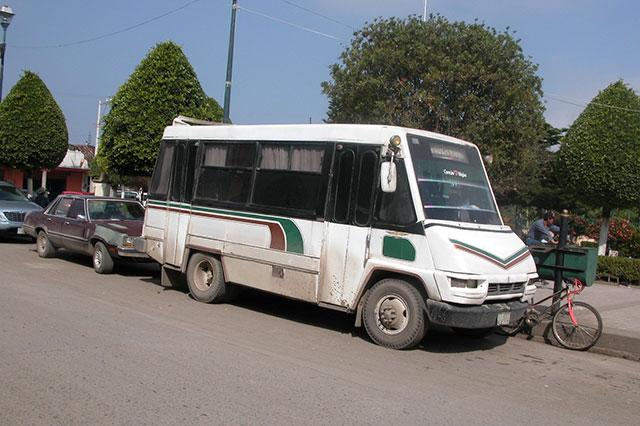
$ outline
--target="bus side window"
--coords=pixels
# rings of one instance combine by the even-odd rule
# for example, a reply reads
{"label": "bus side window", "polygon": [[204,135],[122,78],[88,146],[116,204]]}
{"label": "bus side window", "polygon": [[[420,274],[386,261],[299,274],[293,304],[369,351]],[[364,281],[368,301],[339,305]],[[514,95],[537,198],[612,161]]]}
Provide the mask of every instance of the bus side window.
{"label": "bus side window", "polygon": [[149,190],[149,194],[150,198],[158,200],[166,200],[168,194],[174,155],[175,145],[170,143],[164,142],[161,148],[154,171]]}
{"label": "bus side window", "polygon": [[375,220],[376,224],[385,225],[389,225],[392,227],[403,227],[415,223],[417,219],[415,213],[410,191],[408,179],[404,161],[397,159],[397,172],[398,178],[396,191],[391,193],[380,193],[377,202]]}
{"label": "bus side window", "polygon": [[174,158],[174,165],[171,184],[171,189],[168,197],[170,201],[182,201],[184,192],[183,186],[185,170],[185,144],[178,142],[175,146],[173,154]]}
{"label": "bus side window", "polygon": [[252,205],[259,206],[281,210],[292,216],[309,217],[315,217],[321,212],[325,197],[326,191],[325,167],[326,145],[297,144],[287,143],[261,143],[260,163],[257,169],[253,194]]}
{"label": "bus side window", "polygon": [[191,202],[194,196],[194,184],[196,173],[196,161],[199,143],[189,143],[187,146],[186,160],[185,181],[182,201],[187,202]]}
{"label": "bus side window", "polygon": [[256,143],[207,143],[204,147],[204,151],[195,197],[211,204],[245,204],[249,197],[256,150]]}
{"label": "bus side window", "polygon": [[371,223],[373,198],[375,193],[376,179],[378,167],[378,156],[375,151],[371,150],[362,153],[359,158],[358,181],[354,219],[354,224],[361,226],[367,226]]}
{"label": "bus side window", "polygon": [[352,186],[355,157],[355,153],[352,149],[348,148],[341,151],[337,151],[337,163],[336,167],[337,173],[335,180],[335,197],[333,209],[333,221],[337,223],[348,223],[349,204],[350,194]]}

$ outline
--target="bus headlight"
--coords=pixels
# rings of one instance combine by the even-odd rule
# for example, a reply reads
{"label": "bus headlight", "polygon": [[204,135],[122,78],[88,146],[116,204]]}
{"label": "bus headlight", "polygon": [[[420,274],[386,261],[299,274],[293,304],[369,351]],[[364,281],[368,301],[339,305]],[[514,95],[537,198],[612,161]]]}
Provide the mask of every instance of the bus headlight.
{"label": "bus headlight", "polygon": [[479,281],[477,280],[472,280],[462,279],[451,277],[449,278],[451,287],[456,288],[477,288],[478,286]]}

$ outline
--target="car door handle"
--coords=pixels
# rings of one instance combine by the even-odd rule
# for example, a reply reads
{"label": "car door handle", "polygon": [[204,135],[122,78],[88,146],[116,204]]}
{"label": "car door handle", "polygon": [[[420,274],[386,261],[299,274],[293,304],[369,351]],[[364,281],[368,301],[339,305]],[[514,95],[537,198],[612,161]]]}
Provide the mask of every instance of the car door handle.
{"label": "car door handle", "polygon": [[64,222],[65,225],[69,225],[69,222],[67,221]]}
{"label": "car door handle", "polygon": [[53,220],[51,218],[47,218],[47,222],[48,220],[49,222]]}

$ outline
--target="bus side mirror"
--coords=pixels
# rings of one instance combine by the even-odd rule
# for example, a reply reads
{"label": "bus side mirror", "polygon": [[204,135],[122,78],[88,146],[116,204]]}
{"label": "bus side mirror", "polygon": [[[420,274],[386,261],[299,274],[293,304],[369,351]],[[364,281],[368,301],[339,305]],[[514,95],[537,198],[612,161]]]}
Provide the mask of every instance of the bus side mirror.
{"label": "bus side mirror", "polygon": [[397,177],[396,166],[395,162],[391,161],[386,161],[381,164],[380,175],[380,180],[382,192],[387,193],[391,193],[396,191],[397,181]]}

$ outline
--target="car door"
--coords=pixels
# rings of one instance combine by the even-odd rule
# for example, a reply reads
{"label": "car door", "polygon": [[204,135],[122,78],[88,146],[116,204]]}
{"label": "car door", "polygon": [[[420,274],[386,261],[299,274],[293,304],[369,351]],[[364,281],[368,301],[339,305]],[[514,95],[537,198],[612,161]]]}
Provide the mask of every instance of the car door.
{"label": "car door", "polygon": [[64,247],[70,250],[81,252],[88,252],[88,242],[86,232],[88,223],[85,205],[85,200],[79,198],[73,200],[65,219],[62,222],[61,229],[61,233],[64,236],[63,241]]}
{"label": "car door", "polygon": [[66,218],[73,201],[73,199],[68,197],[61,197],[49,212],[44,216],[46,217],[45,222],[46,231],[52,244],[57,247],[65,247],[64,239],[64,235],[62,232],[62,225]]}

